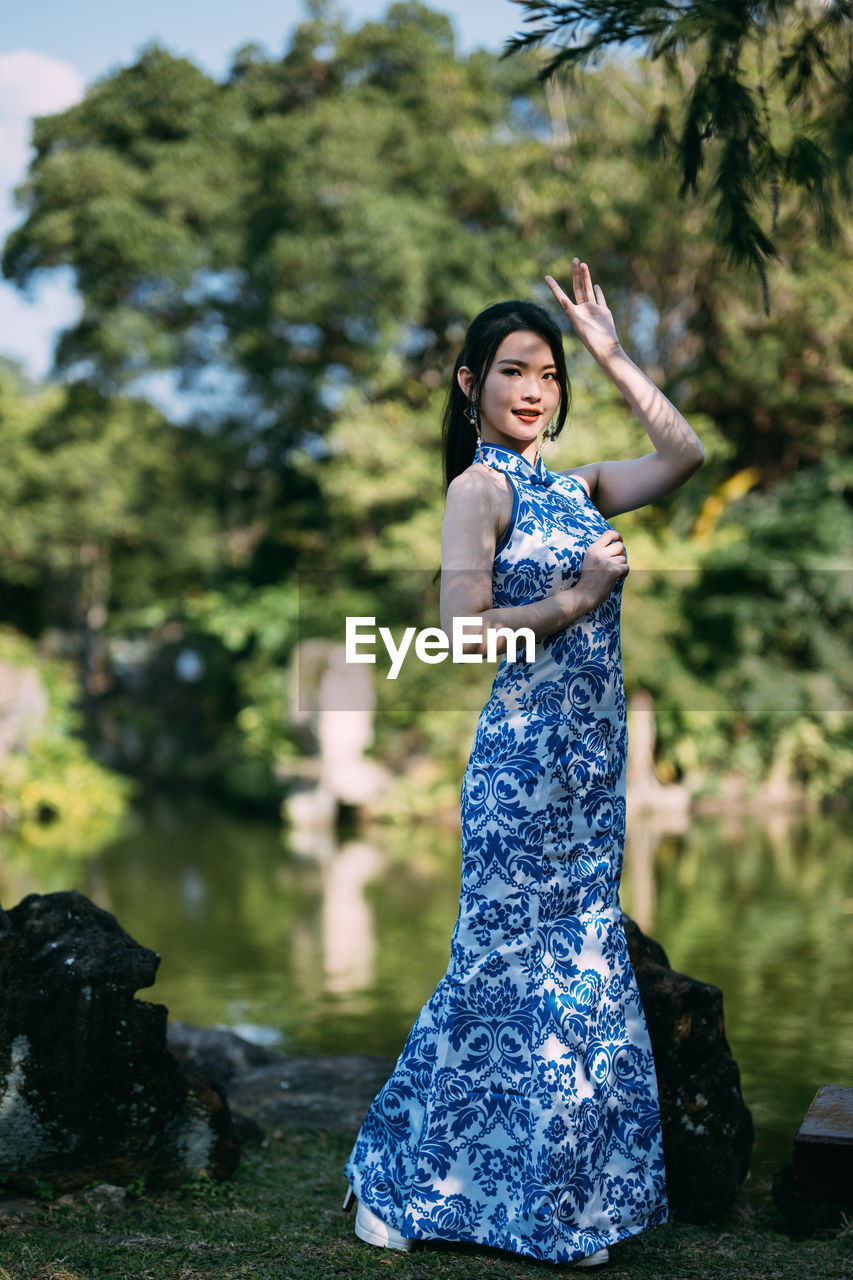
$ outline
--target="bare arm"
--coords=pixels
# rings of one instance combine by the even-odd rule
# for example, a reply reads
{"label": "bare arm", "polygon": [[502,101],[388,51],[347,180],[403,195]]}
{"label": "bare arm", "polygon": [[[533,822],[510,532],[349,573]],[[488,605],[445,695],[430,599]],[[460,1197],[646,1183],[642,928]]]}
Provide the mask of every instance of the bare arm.
{"label": "bare arm", "polygon": [[635,459],[597,462],[573,469],[572,474],[582,475],[587,482],[596,505],[605,518],[644,506],[661,498],[684,483],[705,461],[702,443],[687,421],[667,398],[624,352],[617,336],[614,323],[600,286],[593,286],[588,266],[575,259],[573,263],[573,284],[577,302],[573,304],[552,277],[545,277],[555,296],[572,323],[579,338],[624,397],[648,434],[655,451]]}
{"label": "bare arm", "polygon": [[[486,655],[488,631],[501,627],[515,631],[523,627],[531,628],[537,641],[569,626],[603,599],[619,579],[629,571],[619,533],[609,530],[589,548],[578,583],[530,604],[497,608],[491,607],[493,564],[502,511],[500,494],[492,481],[475,466],[458,477],[449,485],[442,531],[442,567],[440,601],[441,628],[450,636],[454,618],[479,616],[482,620],[482,640],[465,642],[462,652]],[[506,653],[506,636],[496,635],[495,652]]]}

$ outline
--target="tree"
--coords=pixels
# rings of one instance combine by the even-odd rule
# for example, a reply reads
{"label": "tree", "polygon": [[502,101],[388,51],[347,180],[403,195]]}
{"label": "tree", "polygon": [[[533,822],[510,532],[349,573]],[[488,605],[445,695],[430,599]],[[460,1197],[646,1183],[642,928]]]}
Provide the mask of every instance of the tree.
{"label": "tree", "polygon": [[[108,684],[103,641],[111,609],[134,606],[156,594],[176,592],[201,583],[221,558],[218,501],[222,486],[222,468],[208,440],[191,429],[178,431],[145,400],[115,397],[108,400],[89,386],[53,387],[36,395],[22,395],[11,377],[0,372],[0,434],[7,463],[0,477],[0,521],[4,530],[3,583],[30,589],[40,598],[36,630],[58,626],[76,638],[84,703],[88,711]],[[15,615],[7,598],[2,613],[6,620]]]}
{"label": "tree", "polygon": [[505,66],[489,55],[456,58],[450,21],[417,3],[392,5],[385,19],[352,32],[322,14],[299,27],[283,59],[269,60],[250,47],[237,54],[229,76],[219,84],[186,61],[152,46],[134,64],[100,80],[68,111],[36,121],[34,159],[19,197],[27,217],[6,243],[2,271],[22,287],[38,272],[72,267],[83,304],[81,319],[58,344],[57,371],[92,384],[106,395],[160,370],[176,370],[190,387],[213,376],[215,427],[242,440],[260,465],[285,466],[288,450],[308,435],[322,436],[347,388],[442,366],[460,324],[488,297],[508,287],[526,253],[511,192],[516,180],[515,139],[528,133],[522,120],[505,133],[505,105],[530,82],[530,65]]}
{"label": "tree", "polygon": [[[760,317],[760,300],[721,267],[708,211],[697,201],[679,205],[674,168],[653,163],[643,146],[657,93],[641,62],[623,58],[586,72],[582,84],[536,83],[536,57],[456,56],[448,20],[412,2],[391,7],[386,21],[348,31],[316,5],[280,60],[245,47],[221,83],[158,48],[97,83],[74,109],[38,122],[36,155],[21,195],[26,217],[7,244],[3,268],[18,281],[65,264],[76,271],[84,316],[59,347],[59,371],[67,381],[36,408],[10,385],[0,418],[7,466],[0,474],[0,515],[11,551],[0,568],[3,608],[9,618],[9,582],[27,580],[66,610],[80,597],[94,622],[108,610],[111,635],[134,636],[153,657],[130,700],[120,688],[105,710],[113,740],[145,738],[152,776],[224,780],[228,791],[274,802],[276,767],[297,747],[281,713],[281,673],[300,632],[336,636],[344,614],[380,614],[389,625],[436,621],[427,586],[438,563],[441,493],[438,430],[442,394],[468,319],[498,297],[533,295],[550,306],[543,271],[562,277],[574,252],[595,264],[630,354],[696,420],[709,457],[696,482],[624,520],[635,562],[662,566],[658,580],[634,578],[637,617],[625,675],[657,696],[660,752],[673,769],[719,767],[738,711],[720,692],[708,733],[678,718],[717,678],[691,675],[709,619],[671,567],[710,572],[732,539],[749,542],[753,529],[784,529],[791,501],[805,517],[832,476],[838,539],[849,535],[849,478],[836,464],[850,447],[853,348],[845,300],[853,286],[850,257],[810,245],[792,188],[780,191],[779,224],[789,252],[776,269],[773,323]],[[649,446],[639,426],[570,337],[566,352],[579,395],[555,466],[640,454]],[[433,733],[442,713],[474,695],[473,685],[448,673],[387,688],[386,725]],[[139,397],[161,371],[213,390],[191,423],[178,428]],[[181,686],[177,716],[173,675],[182,649],[194,648],[207,674]],[[728,617],[755,605],[756,583],[733,573]],[[817,602],[820,635],[838,625],[828,595]],[[732,666],[756,664],[748,636],[730,650]],[[190,771],[188,740],[202,738],[211,747]],[[801,607],[783,584],[776,618]],[[758,727],[762,690],[751,697],[745,724]],[[430,697],[436,715],[400,727]],[[795,675],[800,651],[791,646],[780,663]],[[800,711],[815,729],[817,704],[804,700]],[[765,715],[756,735],[777,733],[779,722]],[[853,224],[839,213],[840,237],[851,243]],[[306,570],[317,571],[316,591],[302,590]],[[752,688],[745,669],[730,690]]]}
{"label": "tree", "polygon": [[[681,193],[698,192],[700,171],[710,150],[715,163],[712,183],[718,239],[736,264],[748,263],[757,269],[768,304],[766,261],[779,255],[773,239],[781,191],[791,189],[806,196],[822,239],[831,240],[838,227],[838,206],[850,196],[849,169],[853,146],[853,4],[848,0],[754,0],[744,3],[709,3],[703,0],[586,0],[562,4],[549,0],[518,0],[531,27],[508,43],[507,54],[556,38],[560,43],[539,74],[546,79],[560,69],[575,70],[613,50],[642,48],[652,60],[661,60],[669,75],[667,92],[651,120],[650,144],[659,153],[674,145],[681,174]],[[770,207],[771,234],[761,223],[761,207]],[[680,97],[680,121],[675,125],[672,98]],[[785,99],[769,105],[769,94],[777,87]]]}

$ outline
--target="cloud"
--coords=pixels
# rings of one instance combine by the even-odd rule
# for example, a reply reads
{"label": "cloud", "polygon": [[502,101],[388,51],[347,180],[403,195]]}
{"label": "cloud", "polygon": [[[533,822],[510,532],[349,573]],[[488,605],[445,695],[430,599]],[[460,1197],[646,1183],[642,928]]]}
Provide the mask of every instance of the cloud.
{"label": "cloud", "polygon": [[76,322],[80,314],[80,301],[74,290],[70,271],[64,269],[47,279],[39,281],[24,296],[6,282],[0,282],[0,354],[18,361],[31,379],[38,381],[46,377],[51,369],[53,349],[58,332],[63,328]]}
{"label": "cloud", "polygon": [[[23,180],[30,157],[31,120],[33,116],[49,114],[66,109],[81,98],[84,90],[84,79],[71,64],[32,50],[22,49],[0,53],[0,245],[5,234],[22,216],[12,203],[13,188]],[[80,310],[70,279],[64,274],[41,283],[26,296],[21,295],[9,284],[0,280],[0,352],[20,360],[31,377],[41,378],[48,372],[54,339],[58,328],[73,322]]]}
{"label": "cloud", "polygon": [[66,109],[81,98],[85,87],[83,78],[74,66],[61,60],[33,50],[22,49],[0,54],[0,188],[12,188],[22,180],[29,159],[31,122],[33,116],[50,114]]}

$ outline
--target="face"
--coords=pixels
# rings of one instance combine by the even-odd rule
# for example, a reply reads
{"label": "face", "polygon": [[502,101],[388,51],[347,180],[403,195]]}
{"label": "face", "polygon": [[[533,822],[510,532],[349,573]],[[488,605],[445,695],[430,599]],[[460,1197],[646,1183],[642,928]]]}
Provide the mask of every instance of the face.
{"label": "face", "polygon": [[[484,441],[513,449],[521,453],[533,453],[538,436],[551,421],[559,406],[560,390],[553,354],[548,343],[533,331],[521,330],[508,335],[501,343],[481,388],[479,406],[482,437]],[[464,367],[459,371],[459,382],[465,394],[469,394],[473,378],[471,371]]]}

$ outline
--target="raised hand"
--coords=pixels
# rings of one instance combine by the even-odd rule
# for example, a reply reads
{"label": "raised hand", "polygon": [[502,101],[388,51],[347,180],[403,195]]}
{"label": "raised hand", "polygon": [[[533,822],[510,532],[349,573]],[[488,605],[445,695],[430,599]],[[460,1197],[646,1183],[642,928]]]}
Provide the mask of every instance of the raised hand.
{"label": "raised hand", "polygon": [[621,349],[612,314],[607,306],[603,291],[599,285],[593,285],[588,265],[574,258],[572,263],[573,285],[576,302],[573,303],[553,277],[546,275],[545,279],[556,299],[569,318],[578,338],[599,363]]}

